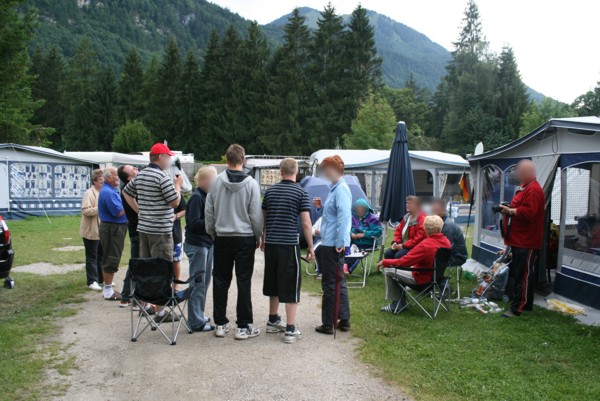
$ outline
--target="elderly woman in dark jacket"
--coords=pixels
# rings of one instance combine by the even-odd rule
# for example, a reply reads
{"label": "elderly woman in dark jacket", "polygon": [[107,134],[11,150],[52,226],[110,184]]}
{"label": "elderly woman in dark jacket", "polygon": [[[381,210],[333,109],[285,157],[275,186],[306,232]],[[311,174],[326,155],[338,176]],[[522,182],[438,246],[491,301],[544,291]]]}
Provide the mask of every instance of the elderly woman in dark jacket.
{"label": "elderly woman in dark jacket", "polygon": [[446,202],[442,199],[435,199],[432,204],[432,214],[441,217],[444,223],[442,230],[442,234],[449,239],[452,246],[452,251],[450,260],[448,266],[461,266],[466,262],[468,255],[464,236],[460,227],[453,222],[451,218],[447,216],[446,209]]}

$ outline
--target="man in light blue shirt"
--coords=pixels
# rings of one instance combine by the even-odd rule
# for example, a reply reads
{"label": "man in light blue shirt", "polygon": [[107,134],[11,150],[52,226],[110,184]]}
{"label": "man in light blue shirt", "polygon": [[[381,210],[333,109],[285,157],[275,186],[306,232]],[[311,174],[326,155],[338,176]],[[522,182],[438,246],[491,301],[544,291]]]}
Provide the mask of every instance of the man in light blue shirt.
{"label": "man in light blue shirt", "polygon": [[344,172],[344,162],[338,155],[324,158],[320,166],[322,173],[333,184],[324,205],[316,198],[315,203],[318,209],[322,207],[321,242],[316,255],[322,274],[322,324],[314,329],[318,332],[324,334],[333,334],[335,324],[342,332],[350,331],[350,309],[345,277],[342,273],[338,316],[334,316],[336,277],[337,272],[343,269],[345,251],[350,244],[352,197],[348,186],[342,177]]}

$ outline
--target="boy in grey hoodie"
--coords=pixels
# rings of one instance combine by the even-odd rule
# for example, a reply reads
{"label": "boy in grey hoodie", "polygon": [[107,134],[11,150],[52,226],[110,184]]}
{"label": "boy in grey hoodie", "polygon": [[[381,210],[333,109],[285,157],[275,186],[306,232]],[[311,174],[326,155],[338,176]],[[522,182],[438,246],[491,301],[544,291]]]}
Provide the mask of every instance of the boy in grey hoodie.
{"label": "boy in grey hoodie", "polygon": [[224,337],[229,330],[226,313],[229,287],[231,283],[234,265],[238,290],[236,331],[234,339],[243,340],[258,336],[261,330],[253,327],[253,318],[251,294],[251,282],[254,265],[255,250],[259,247],[263,223],[259,185],[254,179],[243,172],[245,152],[242,146],[234,144],[227,149],[226,156],[228,169],[218,175],[206,199],[205,216],[206,231],[214,238],[213,301],[214,307],[213,316],[216,324],[215,337]]}

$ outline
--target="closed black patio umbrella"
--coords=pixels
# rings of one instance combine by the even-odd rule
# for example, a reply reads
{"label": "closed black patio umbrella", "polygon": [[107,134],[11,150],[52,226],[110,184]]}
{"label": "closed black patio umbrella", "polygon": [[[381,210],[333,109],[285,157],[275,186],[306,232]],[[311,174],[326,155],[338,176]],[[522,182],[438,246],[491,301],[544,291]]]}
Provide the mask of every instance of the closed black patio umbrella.
{"label": "closed black patio umbrella", "polygon": [[396,128],[396,132],[390,155],[385,186],[383,193],[383,201],[380,216],[380,221],[385,222],[398,223],[406,213],[405,200],[408,195],[415,195],[415,190],[414,181],[409,153],[406,126],[405,122],[399,122]]}

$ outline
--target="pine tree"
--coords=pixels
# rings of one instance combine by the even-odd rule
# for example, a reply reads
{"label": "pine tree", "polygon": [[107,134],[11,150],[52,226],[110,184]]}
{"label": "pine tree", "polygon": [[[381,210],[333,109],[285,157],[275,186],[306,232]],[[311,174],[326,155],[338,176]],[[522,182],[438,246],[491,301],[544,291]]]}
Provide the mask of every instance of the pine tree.
{"label": "pine tree", "polygon": [[32,60],[32,66],[36,66],[36,78],[32,85],[32,94],[35,100],[44,99],[44,104],[35,112],[32,122],[43,127],[49,127],[55,129],[49,138],[50,144],[53,149],[62,150],[64,147],[62,142],[65,126],[64,89],[66,74],[66,64],[61,54],[57,48],[53,46],[45,55],[37,54]]}
{"label": "pine tree", "polygon": [[29,71],[29,56],[27,52],[27,46],[33,36],[37,18],[36,14],[32,11],[22,13],[18,8],[21,2],[16,0],[5,0],[0,3],[0,124],[0,142],[12,142],[26,144],[45,144],[49,131],[31,125],[30,121],[35,111],[43,104],[43,100],[33,100],[31,93],[31,83],[33,79]]}
{"label": "pine tree", "polygon": [[180,92],[179,87],[181,71],[181,60],[178,46],[173,37],[171,37],[166,45],[162,59],[157,69],[155,76],[147,78],[152,80],[149,86],[150,90],[149,97],[146,109],[146,125],[152,133],[155,138],[160,141],[164,140],[171,141],[180,130],[179,119],[177,113],[177,97]]}
{"label": "pine tree", "polygon": [[196,155],[204,160],[219,160],[226,147],[226,142],[222,139],[220,131],[222,122],[222,104],[220,99],[223,94],[223,83],[221,77],[221,68],[222,56],[220,40],[218,33],[214,29],[211,33],[204,59],[204,64],[200,76],[201,97],[200,97],[202,109],[200,113],[200,122],[201,124],[200,135],[195,145],[194,151]]}
{"label": "pine tree", "polygon": [[276,51],[271,68],[271,80],[268,86],[267,97],[268,117],[266,122],[265,133],[259,138],[271,154],[310,154],[313,148],[309,144],[311,133],[305,127],[307,113],[309,80],[306,73],[309,61],[309,52],[310,36],[308,28],[305,23],[305,18],[300,13],[299,9],[294,9],[284,29],[284,45]]}
{"label": "pine tree", "polygon": [[180,131],[176,133],[173,144],[176,148],[188,152],[193,152],[202,158],[202,154],[197,152],[197,145],[202,139],[200,135],[201,127],[201,116],[203,112],[201,102],[201,75],[198,62],[191,50],[187,55],[183,65],[179,84],[178,105],[178,113],[180,120]]}
{"label": "pine tree", "polygon": [[118,90],[117,83],[114,73],[110,67],[105,67],[99,74],[94,86],[94,91],[91,103],[90,102],[93,127],[93,131],[92,135],[95,139],[98,150],[109,151],[111,149],[116,129],[120,126],[117,111],[118,98],[117,93]]}
{"label": "pine tree", "polygon": [[498,76],[496,82],[496,117],[500,118],[503,122],[502,127],[503,140],[509,142],[518,138],[521,129],[523,113],[529,108],[529,97],[525,86],[521,79],[514,53],[511,47],[505,46],[500,54],[499,61]]}
{"label": "pine tree", "polygon": [[118,110],[119,118],[121,123],[127,120],[138,120],[144,118],[144,100],[143,96],[144,76],[143,65],[137,50],[132,48],[126,56],[122,69],[120,79],[118,85]]}
{"label": "pine tree", "polygon": [[265,132],[265,120],[267,116],[266,98],[269,79],[267,69],[270,58],[270,51],[268,43],[260,27],[256,22],[251,22],[247,32],[247,38],[243,41],[241,49],[241,59],[245,61],[241,65],[238,91],[239,95],[238,101],[240,106],[241,130],[238,134],[240,142],[244,144],[248,154],[261,154],[265,152],[265,148],[262,142],[255,140]]}
{"label": "pine tree", "polygon": [[350,79],[351,93],[351,97],[355,102],[354,107],[368,94],[371,88],[378,90],[382,85],[382,74],[381,69],[382,59],[377,56],[377,52],[374,29],[370,22],[367,10],[360,5],[352,13],[345,40],[345,46],[347,50],[347,75]]}
{"label": "pine tree", "polygon": [[335,9],[330,2],[322,12],[317,22],[317,29],[313,37],[310,55],[309,80],[312,84],[310,95],[312,100],[310,106],[308,120],[309,128],[313,133],[310,144],[314,148],[331,148],[340,142],[341,134],[349,132],[354,104],[351,100],[353,95],[348,81],[353,82],[352,77],[348,80],[345,73],[346,63],[345,41],[343,17],[337,14]]}
{"label": "pine tree", "polygon": [[84,38],[79,45],[74,56],[70,61],[68,69],[68,79],[65,86],[65,106],[67,113],[63,143],[66,150],[83,150],[90,151],[99,150],[104,146],[96,142],[96,137],[91,134],[96,132],[92,110],[92,105],[98,70],[96,54],[92,48],[88,38]]}
{"label": "pine tree", "polygon": [[220,71],[218,75],[221,82],[222,93],[220,94],[221,108],[220,116],[221,116],[218,133],[218,138],[226,143],[232,143],[237,142],[239,137],[245,128],[242,122],[241,114],[243,111],[240,102],[242,87],[241,77],[242,65],[246,61],[241,58],[242,48],[242,40],[240,34],[232,24],[226,32],[221,42],[220,49],[221,54]]}
{"label": "pine tree", "polygon": [[589,91],[575,99],[572,106],[576,111],[578,116],[600,116],[600,80],[594,89]]}
{"label": "pine tree", "polygon": [[482,31],[478,8],[474,1],[470,0],[467,5],[462,27],[458,41],[454,43],[455,49],[452,53],[452,59],[447,67],[448,75],[442,80],[435,95],[434,120],[432,127],[435,131],[431,132],[428,136],[439,137],[440,146],[449,151],[461,154],[471,153],[478,142],[483,141],[488,148],[497,146],[503,143],[502,126],[501,120],[496,116],[495,104],[495,94],[497,74],[497,68],[496,61],[491,58],[487,51],[488,46]]}

